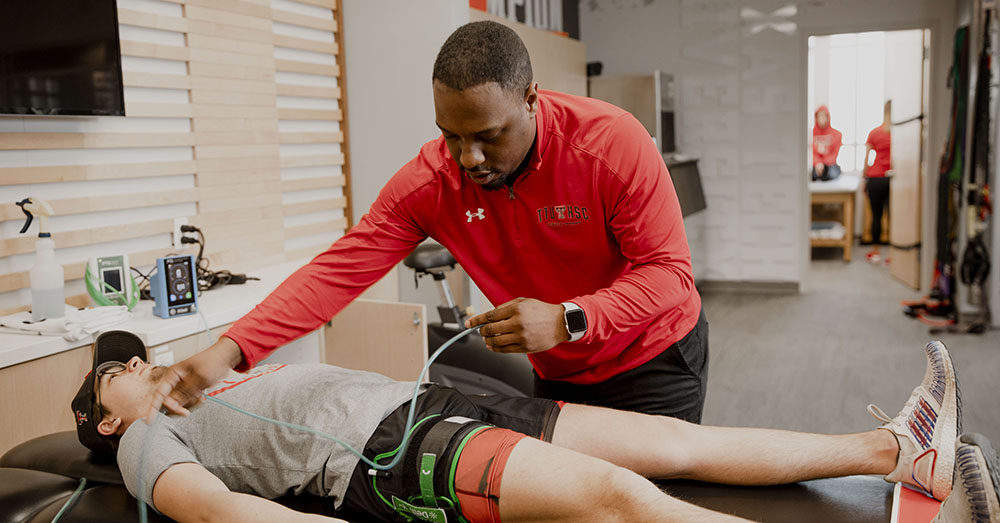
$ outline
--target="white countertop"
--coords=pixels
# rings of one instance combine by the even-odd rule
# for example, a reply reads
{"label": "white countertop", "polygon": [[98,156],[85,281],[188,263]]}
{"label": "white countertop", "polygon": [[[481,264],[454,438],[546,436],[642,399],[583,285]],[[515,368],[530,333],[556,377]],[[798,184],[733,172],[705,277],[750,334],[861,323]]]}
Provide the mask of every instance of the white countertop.
{"label": "white countertop", "polygon": [[[300,260],[247,272],[248,276],[260,277],[260,281],[250,280],[245,284],[228,286],[202,293],[199,297],[199,306],[211,329],[237,320],[248,312],[261,301],[289,275],[309,260]],[[143,300],[138,303],[132,312],[132,318],[127,322],[116,325],[109,329],[125,330],[136,333],[149,348],[206,330],[200,314],[194,314],[166,319],[155,316],[152,311],[153,301]],[[46,336],[0,333],[0,368],[6,367],[76,348],[92,344],[93,336],[72,343],[59,336]]]}
{"label": "white countertop", "polygon": [[836,193],[855,192],[860,184],[861,178],[857,173],[845,173],[835,179],[830,181],[812,181],[808,183],[810,193]]}

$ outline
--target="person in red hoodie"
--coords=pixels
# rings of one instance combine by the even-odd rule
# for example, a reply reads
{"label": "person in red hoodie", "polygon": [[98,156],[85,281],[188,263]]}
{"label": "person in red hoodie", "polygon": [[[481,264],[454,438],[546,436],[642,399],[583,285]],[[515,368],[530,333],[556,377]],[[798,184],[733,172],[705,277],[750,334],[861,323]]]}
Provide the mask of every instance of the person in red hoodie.
{"label": "person in red hoodie", "polygon": [[[883,122],[869,133],[866,142],[865,162],[863,168],[863,174],[865,181],[865,190],[868,197],[872,216],[871,230],[872,240],[872,249],[866,255],[866,259],[873,264],[880,264],[883,260],[880,250],[882,230],[882,220],[883,212],[888,208],[890,191],[890,179],[887,172],[891,169],[891,100],[885,103]],[[872,151],[876,151],[870,165],[869,160]],[[888,257],[884,260],[888,264]]]}
{"label": "person in red hoodie", "polygon": [[833,128],[830,124],[830,115],[828,107],[822,104],[816,111],[814,115],[815,124],[813,129],[812,150],[812,159],[813,163],[812,174],[812,181],[826,181],[836,179],[841,173],[841,168],[837,163],[837,159],[842,143],[842,133]]}
{"label": "person in red hoodie", "polygon": [[366,215],[337,242],[291,276],[210,348],[171,367],[151,405],[151,413],[162,405],[179,414],[198,400],[198,393],[230,369],[248,370],[278,347],[321,326],[399,262],[428,236],[447,248],[496,308],[468,319],[467,327],[479,327],[489,350],[527,353],[535,369],[535,396],[700,421],[706,390],[708,362],[708,327],[694,279],[679,202],[665,164],[648,132],[631,114],[602,101],[537,89],[525,45],[511,29],[494,22],[475,22],[460,27],[446,40],[437,57],[432,77],[436,123],[443,135],[425,144],[415,158],[401,168],[384,187]]}

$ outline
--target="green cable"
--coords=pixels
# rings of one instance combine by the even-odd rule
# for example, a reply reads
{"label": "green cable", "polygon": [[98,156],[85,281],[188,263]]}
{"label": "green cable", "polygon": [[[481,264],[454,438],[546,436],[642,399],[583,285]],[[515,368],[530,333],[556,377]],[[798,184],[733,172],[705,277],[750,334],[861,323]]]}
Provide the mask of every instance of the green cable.
{"label": "green cable", "polygon": [[[270,418],[256,414],[217,398],[201,393],[203,398],[261,421],[309,433],[340,445],[357,456],[365,463],[375,470],[389,470],[396,466],[402,459],[409,444],[415,417],[416,403],[420,393],[421,381],[431,365],[438,357],[442,353],[453,344],[470,333],[476,331],[479,327],[471,327],[454,336],[439,347],[428,359],[417,378],[410,404],[404,431],[404,436],[399,446],[390,453],[395,453],[394,459],[385,465],[381,465],[367,458],[360,452],[338,438],[321,431],[300,425]],[[145,436],[140,454],[138,467],[139,495],[144,495],[144,465],[151,434],[159,419],[158,415],[150,426],[150,430]],[[147,523],[146,502],[139,500],[139,515],[140,523]],[[206,318],[202,312],[201,317],[211,344],[212,336]],[[380,459],[381,455],[374,459]]]}
{"label": "green cable", "polygon": [[51,523],[57,523],[78,498],[81,494],[85,487],[87,482],[86,478],[80,478],[79,486],[57,513]]}

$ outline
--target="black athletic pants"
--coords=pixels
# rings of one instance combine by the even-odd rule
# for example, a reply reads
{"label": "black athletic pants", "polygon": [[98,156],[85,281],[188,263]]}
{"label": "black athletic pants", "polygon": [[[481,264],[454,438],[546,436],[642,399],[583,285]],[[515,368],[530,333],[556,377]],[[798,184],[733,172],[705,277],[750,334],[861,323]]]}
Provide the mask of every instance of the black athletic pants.
{"label": "black athletic pants", "polygon": [[695,327],[683,338],[646,363],[597,384],[581,385],[558,381],[544,380],[534,375],[534,396],[549,399],[673,417],[700,424],[705,399],[708,368],[708,323],[703,310]]}
{"label": "black athletic pants", "polygon": [[882,224],[883,211],[889,208],[890,180],[888,177],[872,177],[866,179],[866,187],[865,189],[869,199],[872,215],[871,233],[872,237],[872,243],[876,245],[881,244]]}

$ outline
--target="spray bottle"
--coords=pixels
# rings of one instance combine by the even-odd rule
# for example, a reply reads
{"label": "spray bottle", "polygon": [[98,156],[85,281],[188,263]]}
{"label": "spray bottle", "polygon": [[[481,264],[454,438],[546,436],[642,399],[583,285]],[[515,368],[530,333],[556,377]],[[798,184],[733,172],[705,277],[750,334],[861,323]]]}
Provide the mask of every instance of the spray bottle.
{"label": "spray bottle", "polygon": [[36,263],[30,271],[30,282],[32,297],[32,322],[63,317],[65,312],[64,277],[63,267],[55,261],[54,243],[49,230],[48,220],[54,213],[50,204],[37,198],[27,198],[17,203],[27,217],[26,221],[20,233],[26,233],[35,215],[39,218],[39,232],[36,244]]}

